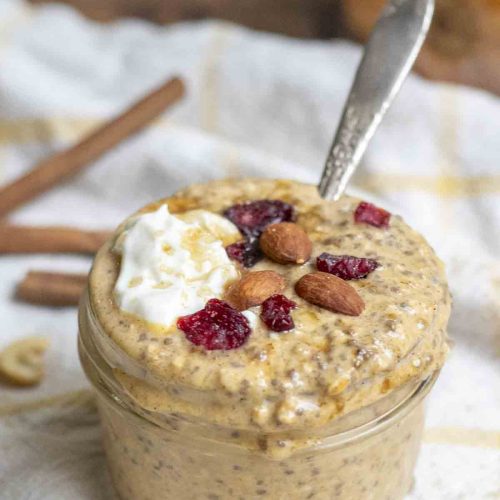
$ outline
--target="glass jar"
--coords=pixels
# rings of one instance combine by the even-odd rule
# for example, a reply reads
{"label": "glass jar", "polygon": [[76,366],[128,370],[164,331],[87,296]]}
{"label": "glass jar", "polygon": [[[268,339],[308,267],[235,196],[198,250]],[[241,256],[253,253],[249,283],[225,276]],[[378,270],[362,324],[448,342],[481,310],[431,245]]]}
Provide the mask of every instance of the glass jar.
{"label": "glass jar", "polygon": [[[146,410],[123,389],[123,375],[141,379],[141,368],[128,363],[125,356],[103,331],[85,293],[80,307],[79,322],[79,349],[82,365],[97,394],[97,401],[102,423],[105,448],[113,482],[120,498],[129,500],[266,499],[278,500],[331,499],[367,500],[403,498],[412,486],[414,467],[420,446],[424,417],[423,405],[425,397],[438,376],[437,372],[426,380],[409,383],[370,405],[339,418],[326,428],[287,432],[286,445],[280,450],[281,436],[261,433],[252,429],[232,429],[213,424],[208,418],[204,420],[174,413],[167,415]],[[267,446],[272,442],[279,446]]]}

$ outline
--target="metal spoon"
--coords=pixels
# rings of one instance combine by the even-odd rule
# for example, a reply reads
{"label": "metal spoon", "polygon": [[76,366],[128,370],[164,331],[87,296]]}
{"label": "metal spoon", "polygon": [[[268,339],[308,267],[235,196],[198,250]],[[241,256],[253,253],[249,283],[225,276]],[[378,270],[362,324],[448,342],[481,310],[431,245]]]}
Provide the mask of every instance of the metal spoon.
{"label": "metal spoon", "polygon": [[423,43],[431,21],[434,9],[434,0],[389,0],[368,41],[341,118],[333,143],[326,161],[319,188],[322,198],[337,200],[343,192],[350,178],[361,160],[370,140],[409,72]]}

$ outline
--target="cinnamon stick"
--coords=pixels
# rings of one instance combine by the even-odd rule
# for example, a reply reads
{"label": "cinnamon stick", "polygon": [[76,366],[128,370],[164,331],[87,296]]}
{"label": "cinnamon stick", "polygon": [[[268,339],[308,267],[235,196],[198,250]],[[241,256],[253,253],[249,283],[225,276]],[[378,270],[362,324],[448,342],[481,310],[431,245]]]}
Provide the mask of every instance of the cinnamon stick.
{"label": "cinnamon stick", "polygon": [[15,297],[21,301],[37,305],[41,305],[57,307],[72,306],[77,306],[81,296],[85,288],[87,280],[87,275],[83,274],[77,274],[37,271],[29,271],[17,287]]}
{"label": "cinnamon stick", "polygon": [[14,225],[0,224],[0,254],[15,253],[13,254],[26,253],[71,253],[94,254],[111,235],[111,231],[86,231],[75,228],[58,226],[46,227],[18,226]]}
{"label": "cinnamon stick", "polygon": [[38,163],[29,173],[0,189],[0,217],[44,192],[75,175],[85,167],[122,141],[143,128],[162,113],[165,109],[180,99],[184,93],[184,83],[178,78],[173,78],[153,92],[134,104],[122,114],[100,127],[76,145]]}

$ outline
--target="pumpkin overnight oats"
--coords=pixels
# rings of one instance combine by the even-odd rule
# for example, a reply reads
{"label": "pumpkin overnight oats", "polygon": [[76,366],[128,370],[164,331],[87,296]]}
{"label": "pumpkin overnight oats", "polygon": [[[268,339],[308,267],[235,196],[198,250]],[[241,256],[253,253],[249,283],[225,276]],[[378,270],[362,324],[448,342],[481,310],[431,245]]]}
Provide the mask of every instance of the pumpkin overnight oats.
{"label": "pumpkin overnight oats", "polygon": [[169,198],[151,204],[124,222],[96,256],[80,311],[80,350],[82,363],[97,391],[110,472],[121,499],[399,499],[409,491],[423,427],[423,401],[446,357],[450,299],[442,263],[422,237],[404,223],[400,217],[348,195],[335,202],[321,200],[314,186],[288,181],[247,179],[194,185]]}

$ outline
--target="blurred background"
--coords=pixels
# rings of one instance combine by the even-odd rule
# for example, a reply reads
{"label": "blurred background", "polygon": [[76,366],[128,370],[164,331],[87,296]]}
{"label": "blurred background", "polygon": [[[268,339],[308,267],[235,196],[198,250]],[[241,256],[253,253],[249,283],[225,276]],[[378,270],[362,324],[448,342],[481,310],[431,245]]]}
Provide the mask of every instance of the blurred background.
{"label": "blurred background", "polygon": [[[73,6],[90,18],[102,22],[108,22],[125,17],[134,17],[160,24],[168,24],[183,20],[197,20],[209,18],[216,18],[237,23],[259,30],[274,32],[301,38],[329,39],[342,37],[360,41],[365,41],[384,4],[384,0],[202,0],[59,0]],[[500,0],[436,0],[436,12],[432,28],[425,47],[416,65],[417,72],[431,79],[461,83],[479,87],[500,95]],[[32,0],[33,3],[45,3],[49,0]]]}
{"label": "blurred background", "polygon": [[[384,0],[151,0],[0,0],[0,189],[31,170],[39,162],[75,144],[173,76],[180,76],[186,84],[186,95],[140,131],[91,161],[74,177],[54,180],[53,188],[0,215],[0,355],[10,343],[34,335],[51,343],[44,356],[45,372],[39,384],[23,389],[0,381],[0,500],[50,499],[101,500],[110,498],[94,401],[78,361],[76,300],[69,304],[41,304],[41,290],[33,305],[16,291],[30,271],[85,274],[91,264],[93,251],[9,253],[3,225],[26,226],[29,232],[45,226],[67,226],[81,243],[81,230],[112,230],[121,220],[146,203],[168,195],[190,183],[219,178],[254,176],[283,177],[317,184],[363,48]],[[426,237],[446,265],[454,305],[449,328],[454,348],[430,397],[426,432],[411,500],[480,500],[500,497],[500,0],[438,0],[430,33],[413,71],[374,137],[348,190],[399,214]],[[6,196],[0,191],[0,212]]]}

